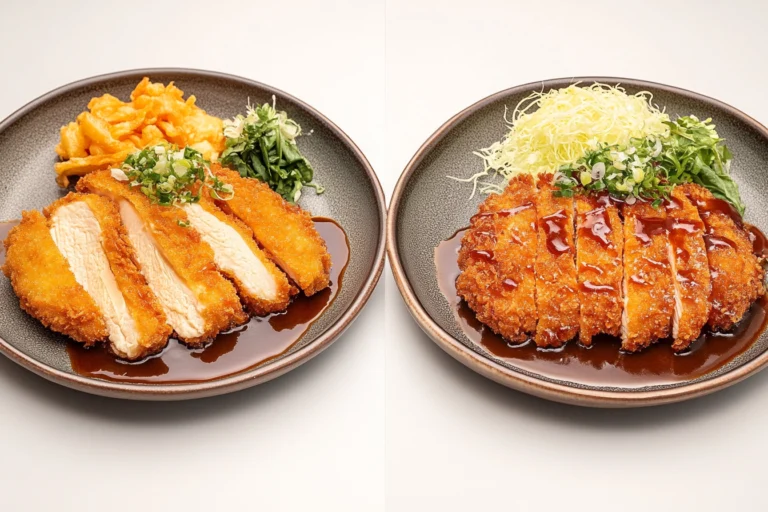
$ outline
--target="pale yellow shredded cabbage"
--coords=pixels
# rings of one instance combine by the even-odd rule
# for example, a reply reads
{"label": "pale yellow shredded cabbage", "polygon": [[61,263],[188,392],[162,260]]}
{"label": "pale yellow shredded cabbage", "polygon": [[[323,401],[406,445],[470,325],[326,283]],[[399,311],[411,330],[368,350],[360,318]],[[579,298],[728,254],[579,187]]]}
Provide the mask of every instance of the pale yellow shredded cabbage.
{"label": "pale yellow shredded cabbage", "polygon": [[[502,191],[511,177],[525,173],[533,175],[555,172],[560,166],[574,162],[583,156],[587,150],[596,147],[598,143],[627,145],[630,138],[640,138],[652,135],[668,135],[668,127],[663,123],[670,120],[668,115],[652,104],[652,93],[645,91],[629,96],[623,88],[599,83],[585,87],[575,84],[563,89],[533,93],[518,104],[513,112],[511,120],[503,116],[510,130],[502,140],[474,153],[483,159],[484,170],[467,179],[450,177],[455,180],[474,183],[473,195],[478,188],[485,193]],[[480,179],[493,173],[502,177],[502,183],[485,182]]]}

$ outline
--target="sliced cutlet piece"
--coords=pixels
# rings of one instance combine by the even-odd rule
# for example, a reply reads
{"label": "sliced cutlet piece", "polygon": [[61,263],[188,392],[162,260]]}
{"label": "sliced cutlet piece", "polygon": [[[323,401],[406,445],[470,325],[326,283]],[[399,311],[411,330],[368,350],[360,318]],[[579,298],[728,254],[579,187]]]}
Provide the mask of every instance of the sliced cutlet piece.
{"label": "sliced cutlet piece", "polygon": [[621,332],[621,320],[623,308],[622,288],[624,235],[618,208],[610,199],[609,195],[593,196],[577,195],[574,200],[577,214],[576,251],[580,311],[579,324],[579,338],[582,344],[587,346],[591,345],[593,336],[602,333],[618,337]]}
{"label": "sliced cutlet piece", "polygon": [[579,301],[575,260],[574,229],[574,203],[571,197],[555,197],[551,173],[539,177],[537,184],[538,190],[535,203],[538,222],[535,272],[536,276],[536,305],[538,313],[535,341],[539,347],[559,347],[576,336],[579,330]]}
{"label": "sliced cutlet piece", "polygon": [[21,308],[48,328],[89,346],[107,339],[109,335],[107,324],[101,311],[94,300],[76,279],[67,261],[52,238],[47,219],[39,211],[24,211],[20,224],[12,229],[5,240],[6,260],[2,270],[9,279],[14,291],[19,298]]}
{"label": "sliced cutlet piece", "polygon": [[669,242],[666,226],[666,213],[663,207],[654,208],[651,203],[638,200],[635,204],[623,206],[624,228],[624,308],[622,322],[622,349],[633,352],[640,350],[659,340],[669,336],[674,308],[674,288],[669,260],[668,248]]}
{"label": "sliced cutlet piece", "polygon": [[256,240],[272,260],[309,296],[329,286],[331,260],[324,241],[315,229],[311,216],[300,208],[287,202],[264,183],[256,179],[242,178],[239,173],[214,165],[211,170],[223,181],[232,185],[234,189],[234,198],[217,203],[222,209],[238,218],[252,230]]}
{"label": "sliced cutlet piece", "polygon": [[711,277],[711,291],[709,297],[710,307],[708,325],[715,331],[726,331],[732,328],[743,316],[757,298],[765,293],[763,282],[765,272],[758,259],[752,252],[752,245],[748,235],[742,226],[741,216],[726,202],[716,198],[705,188],[692,184],[683,185],[684,191],[696,206],[705,228],[704,238]]}
{"label": "sliced cutlet piece", "polygon": [[79,180],[77,187],[79,191],[95,193],[110,198],[116,202],[130,242],[135,252],[136,261],[150,288],[157,297],[169,323],[181,341],[191,346],[198,346],[210,340],[220,332],[247,320],[233,285],[216,270],[213,252],[209,245],[202,241],[198,232],[186,226],[189,222],[184,209],[153,204],[139,189],[114,179],[109,170],[91,173]]}
{"label": "sliced cutlet piece", "polygon": [[458,294],[465,300],[481,322],[509,341],[520,342],[527,340],[535,332],[536,324],[535,286],[534,264],[536,255],[536,228],[535,187],[531,176],[520,176],[513,179],[502,193],[490,195],[480,206],[479,211],[471,220],[470,227],[463,237],[458,259],[461,272],[456,282]]}
{"label": "sliced cutlet piece", "polygon": [[171,333],[160,305],[133,261],[134,253],[122,224],[116,205],[108,199],[97,195],[71,193],[46,208],[43,212],[48,219],[51,235],[57,247],[66,260],[77,281],[94,300],[102,313],[109,333],[109,348],[115,355],[128,360],[137,360],[158,352],[165,346]]}
{"label": "sliced cutlet piece", "polygon": [[284,310],[288,307],[292,295],[298,293],[297,289],[289,283],[288,278],[264,253],[255,242],[252,231],[239,220],[218,208],[209,194],[208,189],[204,187],[199,203],[188,204],[183,207],[192,226],[212,249],[214,254],[214,260],[220,272],[233,281],[243,302],[252,314],[263,315]]}
{"label": "sliced cutlet piece", "polygon": [[683,189],[675,186],[666,204],[667,224],[669,240],[668,255],[672,273],[675,305],[672,325],[673,349],[679,351],[686,349],[700,334],[709,316],[710,275],[704,239],[704,226],[696,207],[686,196]]}

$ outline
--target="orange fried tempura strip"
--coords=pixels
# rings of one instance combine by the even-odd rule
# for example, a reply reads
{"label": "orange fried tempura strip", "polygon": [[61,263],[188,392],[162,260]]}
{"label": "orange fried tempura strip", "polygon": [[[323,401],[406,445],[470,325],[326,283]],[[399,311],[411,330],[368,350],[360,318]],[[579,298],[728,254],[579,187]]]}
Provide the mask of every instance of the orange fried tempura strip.
{"label": "orange fried tempura strip", "polygon": [[670,199],[666,203],[668,234],[670,242],[668,249],[675,295],[675,306],[672,327],[673,344],[672,348],[677,351],[684,350],[699,336],[709,316],[710,305],[708,300],[711,288],[709,267],[703,233],[704,226],[696,207],[686,196],[682,188],[676,186],[672,191]]}
{"label": "orange fried tempura strip", "polygon": [[500,335],[512,342],[526,341],[536,331],[536,313],[534,264],[536,256],[536,226],[535,189],[532,177],[526,175],[513,178],[503,193],[490,195],[481,205],[463,239],[458,259],[461,272],[456,283],[458,293],[476,314],[478,319]]}
{"label": "orange fried tempura strip", "polygon": [[692,184],[683,185],[684,191],[696,206],[705,228],[704,238],[711,277],[711,291],[709,297],[711,308],[709,313],[708,324],[713,330],[726,331],[732,328],[744,315],[756,299],[765,293],[763,282],[764,270],[756,256],[752,252],[752,244],[748,235],[742,227],[740,216],[724,201],[717,199],[705,188]]}
{"label": "orange fried tempura strip", "polygon": [[4,243],[6,250],[6,260],[2,270],[10,280],[12,286],[20,301],[21,308],[48,328],[89,346],[107,339],[109,333],[103,315],[93,299],[77,281],[68,264],[53,240],[46,218],[38,211],[23,212],[20,224],[12,229]]}
{"label": "orange fried tempura strip", "polygon": [[617,206],[611,202],[607,195],[598,197],[593,196],[577,195],[574,200],[576,207],[577,223],[576,242],[577,268],[579,287],[580,319],[579,324],[579,338],[581,343],[587,346],[591,345],[593,336],[603,333],[613,336],[619,336],[621,331],[621,319],[623,308],[622,288],[623,270],[623,229]]}
{"label": "orange fried tempura strip", "polygon": [[252,230],[257,241],[271,259],[309,296],[329,286],[330,278],[331,259],[324,241],[315,229],[311,216],[296,205],[291,205],[264,183],[256,179],[242,178],[238,172],[225,169],[215,165],[212,170],[221,180],[232,185],[234,189],[234,196],[231,200],[217,202],[222,209],[238,218]]}
{"label": "orange fried tempura strip", "polygon": [[541,347],[559,347],[576,336],[579,330],[579,301],[575,260],[574,229],[574,203],[571,197],[557,197],[553,195],[555,188],[552,183],[552,174],[539,176],[537,185],[538,191],[535,202],[538,221],[536,262],[535,266],[536,280],[536,303],[538,318],[535,339],[536,344]]}
{"label": "orange fried tempura strip", "polygon": [[640,350],[661,339],[669,336],[674,308],[674,290],[668,252],[669,241],[666,228],[666,213],[663,207],[654,208],[650,203],[638,200],[634,205],[623,205],[624,223],[624,309],[622,323],[622,349],[629,351]]}
{"label": "orange fried tempura strip", "polygon": [[77,185],[79,191],[95,193],[110,198],[116,202],[139,266],[150,288],[157,297],[169,323],[181,340],[191,346],[198,346],[213,338],[220,332],[247,320],[233,285],[216,270],[213,252],[209,245],[203,241],[197,231],[189,228],[189,222],[184,209],[153,204],[139,189],[114,179],[109,170],[92,173],[82,178]]}

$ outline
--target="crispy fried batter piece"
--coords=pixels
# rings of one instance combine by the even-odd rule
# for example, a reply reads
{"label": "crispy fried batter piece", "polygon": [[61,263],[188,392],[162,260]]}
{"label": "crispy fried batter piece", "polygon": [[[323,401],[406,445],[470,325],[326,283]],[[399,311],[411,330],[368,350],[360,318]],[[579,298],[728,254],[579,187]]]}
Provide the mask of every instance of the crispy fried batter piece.
{"label": "crispy fried batter piece", "polygon": [[700,334],[708,319],[710,307],[708,299],[711,287],[709,269],[703,233],[704,226],[696,207],[686,196],[682,188],[676,186],[672,191],[670,199],[666,203],[667,224],[669,240],[668,252],[674,287],[675,306],[672,327],[673,344],[672,348],[677,351],[686,349]]}
{"label": "crispy fried batter piece", "polygon": [[224,169],[214,164],[212,171],[223,181],[232,185],[235,192],[233,199],[218,202],[218,206],[241,220],[252,230],[258,243],[283,271],[309,296],[329,286],[331,260],[324,241],[315,229],[310,215],[297,206],[289,204],[278,194],[271,190],[269,186],[255,179],[242,178],[238,172]]}
{"label": "crispy fried batter piece", "polygon": [[574,206],[573,199],[568,197],[554,197],[553,192],[552,175],[543,175],[537,180],[538,191],[535,202],[538,221],[535,271],[536,277],[536,305],[538,317],[535,339],[536,344],[541,347],[559,347],[577,335],[579,328],[579,302],[575,261],[574,228]]}
{"label": "crispy fried batter piece", "polygon": [[711,308],[709,313],[708,324],[713,330],[726,331],[732,328],[744,315],[756,299],[765,293],[763,282],[764,271],[756,256],[752,252],[752,245],[747,233],[740,225],[741,220],[737,213],[732,213],[729,205],[723,201],[715,198],[709,191],[698,185],[688,184],[683,186],[684,191],[696,206],[705,227],[704,237],[709,267],[711,274],[711,291],[709,297]]}
{"label": "crispy fried batter piece", "polygon": [[202,241],[196,230],[184,227],[189,222],[183,209],[152,204],[150,200],[136,188],[131,188],[127,183],[116,181],[107,170],[92,173],[80,179],[77,186],[78,191],[96,193],[116,201],[139,267],[151,289],[156,295],[171,326],[182,341],[191,346],[198,346],[213,338],[220,332],[247,320],[233,285],[217,271],[212,250],[209,245]]}
{"label": "crispy fried batter piece", "polygon": [[12,229],[5,241],[6,261],[2,269],[20,300],[21,308],[48,328],[89,346],[108,338],[107,326],[100,310],[92,298],[76,280],[67,262],[58,249],[51,235],[46,218],[38,211],[23,212],[20,224]]}
{"label": "crispy fried batter piece", "polygon": [[666,228],[666,211],[662,208],[655,208],[649,203],[638,200],[634,205],[623,205],[624,223],[624,307],[622,331],[622,349],[629,351],[637,351],[661,339],[669,336],[674,308],[674,287],[670,268],[668,250],[669,241]]}
{"label": "crispy fried batter piece", "polygon": [[214,253],[214,259],[220,272],[233,281],[243,302],[251,312],[257,315],[263,315],[284,310],[288,307],[292,296],[298,293],[298,289],[291,284],[286,276],[264,253],[255,242],[252,231],[238,219],[225,213],[215,205],[206,187],[202,193],[199,203],[187,205],[184,208],[192,226],[211,247]]}
{"label": "crispy fried batter piece", "polygon": [[171,332],[156,297],[151,291],[133,261],[134,255],[115,204],[108,199],[92,194],[71,193],[47,207],[44,212],[54,233],[54,240],[67,261],[77,280],[94,299],[105,319],[109,333],[109,349],[121,358],[132,360],[140,359],[160,351],[166,344]]}
{"label": "crispy fried batter piece", "polygon": [[593,196],[577,195],[575,200],[577,219],[576,245],[580,311],[579,336],[581,343],[587,346],[591,345],[593,336],[602,333],[619,337],[621,330],[621,319],[623,308],[622,288],[623,270],[623,229],[618,209],[607,196],[597,197]]}
{"label": "crispy fried batter piece", "polygon": [[475,313],[480,321],[508,340],[514,342],[524,341],[536,331],[536,316],[534,263],[536,256],[536,230],[535,187],[531,176],[520,176],[511,180],[503,193],[490,195],[480,206],[478,214],[473,217],[470,226],[463,238],[458,261],[461,272],[456,283],[458,293]]}

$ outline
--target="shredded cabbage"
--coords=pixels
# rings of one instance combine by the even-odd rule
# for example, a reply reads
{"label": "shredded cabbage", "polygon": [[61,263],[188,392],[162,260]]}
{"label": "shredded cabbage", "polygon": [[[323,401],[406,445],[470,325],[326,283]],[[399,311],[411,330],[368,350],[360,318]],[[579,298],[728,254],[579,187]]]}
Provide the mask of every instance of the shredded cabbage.
{"label": "shredded cabbage", "polygon": [[[610,145],[627,145],[631,138],[643,138],[649,136],[667,136],[669,116],[652,103],[652,93],[645,91],[629,96],[622,87],[596,83],[586,87],[575,84],[563,89],[533,93],[517,105],[510,120],[505,109],[504,119],[510,129],[502,140],[473,153],[483,159],[484,170],[467,179],[450,177],[458,181],[474,182],[473,195],[479,186],[481,193],[500,192],[512,177],[525,173],[535,175],[554,172],[562,166],[575,162],[600,143]],[[492,173],[503,178],[501,183],[479,181]]]}

